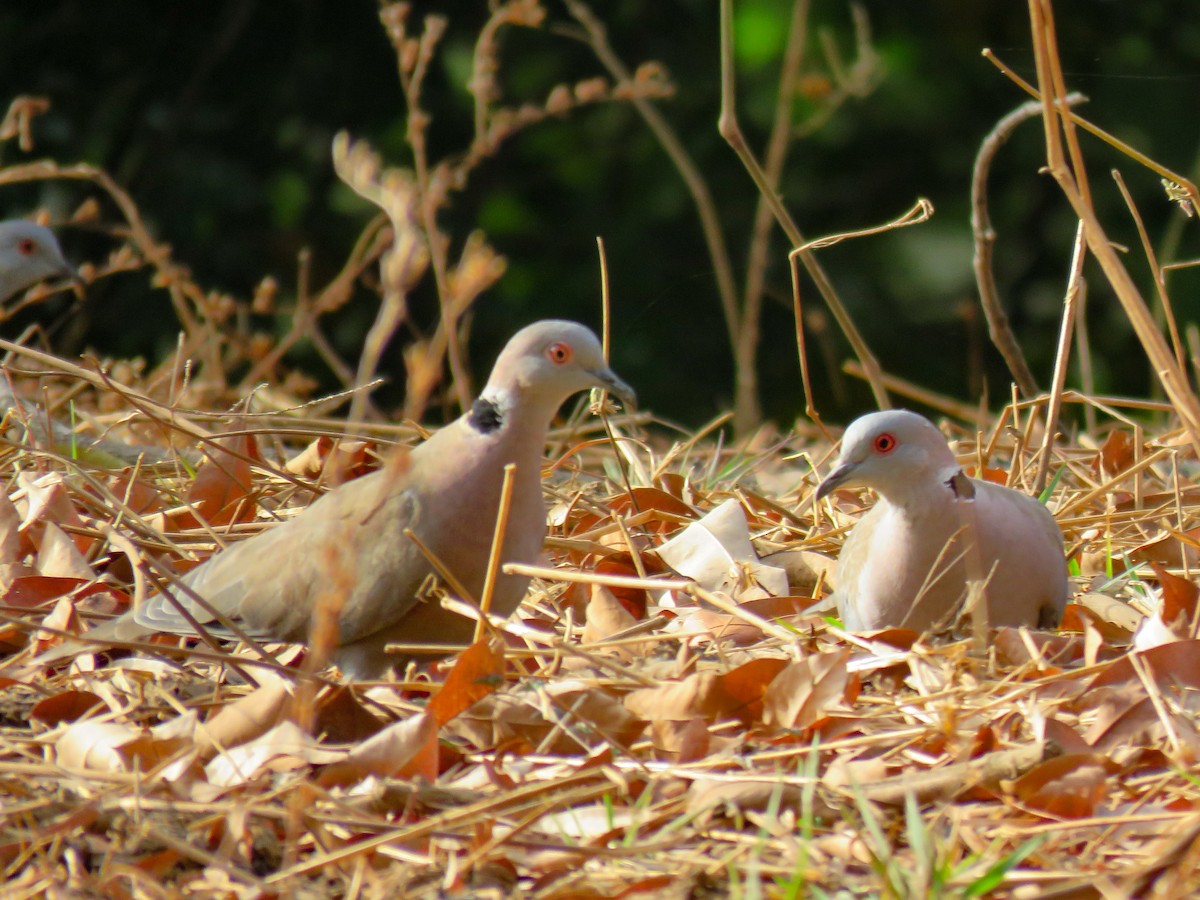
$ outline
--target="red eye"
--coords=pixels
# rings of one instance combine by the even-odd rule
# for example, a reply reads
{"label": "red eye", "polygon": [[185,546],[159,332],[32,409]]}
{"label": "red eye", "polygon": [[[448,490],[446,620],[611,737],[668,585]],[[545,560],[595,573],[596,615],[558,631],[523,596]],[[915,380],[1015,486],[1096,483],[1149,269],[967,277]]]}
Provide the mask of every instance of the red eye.
{"label": "red eye", "polygon": [[563,365],[570,361],[572,357],[572,349],[569,344],[561,342],[555,342],[547,347],[545,351],[546,358],[556,365]]}
{"label": "red eye", "polygon": [[897,442],[893,435],[889,433],[883,433],[875,437],[872,442],[872,447],[875,452],[882,455],[888,454],[896,448]]}
{"label": "red eye", "polygon": [[32,238],[25,238],[20,240],[17,247],[19,253],[27,256],[32,254],[37,246]]}

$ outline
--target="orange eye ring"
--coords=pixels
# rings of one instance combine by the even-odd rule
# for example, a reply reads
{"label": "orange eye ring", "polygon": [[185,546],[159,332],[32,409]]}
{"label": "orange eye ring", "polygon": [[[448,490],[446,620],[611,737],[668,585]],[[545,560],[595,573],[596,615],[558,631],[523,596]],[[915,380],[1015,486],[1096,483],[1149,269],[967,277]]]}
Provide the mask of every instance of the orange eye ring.
{"label": "orange eye ring", "polygon": [[898,442],[891,433],[883,433],[876,436],[872,441],[872,448],[877,454],[884,455],[889,454],[898,446]]}
{"label": "orange eye ring", "polygon": [[545,351],[546,358],[555,365],[565,365],[572,359],[573,353],[572,347],[568,344],[564,342],[554,342],[547,347]]}
{"label": "orange eye ring", "polygon": [[17,247],[19,253],[25,256],[29,256],[34,252],[36,245],[33,239],[29,238],[25,238],[20,240]]}

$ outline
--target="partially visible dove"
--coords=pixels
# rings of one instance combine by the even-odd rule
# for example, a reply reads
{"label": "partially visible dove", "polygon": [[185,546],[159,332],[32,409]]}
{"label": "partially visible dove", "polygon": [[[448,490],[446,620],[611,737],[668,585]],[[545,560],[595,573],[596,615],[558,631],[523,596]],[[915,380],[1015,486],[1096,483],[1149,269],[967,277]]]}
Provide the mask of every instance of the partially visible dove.
{"label": "partially visible dove", "polygon": [[839,558],[833,599],[846,629],[853,631],[902,626],[920,631],[952,622],[967,595],[967,578],[985,579],[989,625],[1049,626],[1059,621],[1069,593],[1062,535],[1051,513],[1035,499],[1010,488],[966,477],[940,431],[924,417],[905,410],[871,413],[853,422],[845,432],[838,464],[817,489],[818,500],[839,487],[871,487],[880,496],[875,506],[861,518],[845,542]]}
{"label": "partially visible dove", "polygon": [[17,219],[0,222],[0,303],[39,281],[52,277],[77,278],[74,268],[65,259],[55,235],[49,229],[26,220]]}
{"label": "partially visible dove", "polygon": [[[340,602],[337,645],[332,660],[352,679],[381,675],[397,661],[383,650],[388,642],[469,644],[475,623],[421,594],[433,569],[404,529],[411,529],[478,603],[480,598],[498,514],[505,464],[516,465],[501,561],[535,562],[542,551],[547,525],[540,472],[548,427],[561,404],[572,394],[593,387],[606,388],[632,403],[634,393],[606,364],[599,341],[587,327],[569,321],[543,320],[520,330],[503,349],[484,389],[469,411],[410,452],[406,466],[395,464],[339,486],[311,504],[302,514],[225,550],[187,574],[182,581],[257,640],[306,642],[317,602]],[[156,594],[141,606],[88,632],[91,639],[139,640],[152,631],[190,634],[193,628],[167,598]],[[529,581],[526,576],[499,575],[492,598],[491,611],[508,616],[523,598]],[[175,599],[213,635],[231,637],[201,606],[176,589]],[[68,645],[42,655],[40,662],[50,662],[80,648]]]}

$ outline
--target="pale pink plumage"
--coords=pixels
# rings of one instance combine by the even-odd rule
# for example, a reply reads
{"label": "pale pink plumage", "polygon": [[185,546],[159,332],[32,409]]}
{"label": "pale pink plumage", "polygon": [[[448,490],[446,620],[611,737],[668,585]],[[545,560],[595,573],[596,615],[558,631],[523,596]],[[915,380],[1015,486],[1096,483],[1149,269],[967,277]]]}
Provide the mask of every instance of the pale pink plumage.
{"label": "pale pink plumage", "polygon": [[[965,600],[968,576],[985,579],[989,625],[1048,625],[1059,621],[1069,592],[1061,532],[1048,510],[1034,498],[1003,486],[964,477],[942,434],[924,417],[902,410],[869,414],[855,421],[845,432],[839,463],[818,489],[818,498],[839,487],[862,486],[873,488],[880,498],[852,530],[840,553],[834,599],[843,622],[849,630],[868,630],[896,626],[910,627],[919,631],[950,622]],[[974,554],[966,537],[974,535]]]}
{"label": "pale pink plumage", "polygon": [[[580,390],[600,386],[632,399],[632,391],[608,367],[595,334],[577,323],[546,319],[521,330],[506,344],[475,407],[413,450],[407,460],[338,487],[311,504],[302,514],[225,550],[185,576],[184,583],[256,639],[297,642],[308,639],[314,607],[324,593],[342,591],[335,661],[346,674],[359,678],[380,674],[396,661],[383,652],[387,642],[467,644],[471,639],[473,622],[417,595],[432,571],[425,557],[403,531],[410,527],[477,601],[480,597],[498,511],[505,464],[517,464],[502,561],[534,562],[540,553],[547,528],[540,473],[547,429],[561,402]],[[153,631],[192,634],[192,627],[168,599],[157,594],[136,610],[90,631],[89,638],[136,640]],[[527,577],[501,574],[494,589],[491,609],[502,616],[511,613],[525,594]],[[229,636],[200,606],[180,591],[175,600],[216,636]],[[51,651],[42,661],[51,661],[79,648]]]}

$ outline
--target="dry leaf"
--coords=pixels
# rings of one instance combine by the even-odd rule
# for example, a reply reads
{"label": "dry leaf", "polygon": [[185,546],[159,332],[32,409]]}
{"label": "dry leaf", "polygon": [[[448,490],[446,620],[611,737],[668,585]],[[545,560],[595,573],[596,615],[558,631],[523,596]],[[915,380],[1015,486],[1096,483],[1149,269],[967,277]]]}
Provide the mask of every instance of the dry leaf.
{"label": "dry leaf", "polygon": [[22,549],[23,543],[20,532],[21,520],[20,514],[6,492],[0,490],[0,565],[12,565],[20,563],[25,554]]}
{"label": "dry leaf", "polygon": [[1111,478],[1124,471],[1134,464],[1134,443],[1128,433],[1119,429],[1115,429],[1108,434],[1095,459],[1092,468],[1094,473],[1105,478]]}
{"label": "dry leaf", "polygon": [[710,672],[692,674],[679,682],[669,682],[660,686],[638,689],[626,696],[624,702],[627,709],[639,718],[649,721],[667,720],[688,721],[697,716],[710,720],[729,713],[738,705],[722,686],[720,676]]}
{"label": "dry leaf", "polygon": [[196,730],[196,748],[203,759],[222,749],[243,745],[265,733],[275,725],[292,695],[292,684],[284,678],[265,672],[258,675],[260,687],[235,701],[224,704],[217,713]]}
{"label": "dry leaf", "polygon": [[[583,643],[588,644],[596,643],[636,625],[637,621],[619,600],[612,591],[602,585],[594,584],[591,587],[591,597],[586,610],[586,622],[582,637]],[[636,653],[631,645],[611,649],[625,660],[631,659]]]}
{"label": "dry leaf", "polygon": [[361,741],[377,733],[385,724],[358,699],[353,688],[348,685],[335,685],[330,689],[323,691],[318,698],[314,731],[325,740],[335,743],[348,743]]}
{"label": "dry leaf", "polygon": [[1186,636],[1188,629],[1196,614],[1197,598],[1200,592],[1195,583],[1187,579],[1175,575],[1159,564],[1152,562],[1151,565],[1162,588],[1161,618],[1180,636]]}
{"label": "dry leaf", "polygon": [[1120,767],[1097,753],[1060,755],[1047,760],[1017,779],[1012,785],[1012,791],[1026,808],[1043,813],[1055,818],[1086,818],[1094,815],[1097,807],[1107,796],[1110,790],[1109,777],[1120,771]]}
{"label": "dry leaf", "polygon": [[650,736],[658,758],[678,763],[685,763],[704,759],[709,753],[711,741],[707,723],[701,717],[694,717],[686,721],[660,719],[651,723]]}
{"label": "dry leaf", "polygon": [[52,522],[44,522],[36,565],[38,570],[43,576],[73,578],[83,580],[89,580],[95,577],[95,573],[79,551],[74,541],[60,528]]}
{"label": "dry leaf", "polygon": [[848,684],[849,675],[846,666],[850,653],[849,647],[835,652],[812,654],[797,662],[791,663],[774,678],[763,697],[763,720],[766,725],[777,728],[800,729],[812,726],[824,715],[827,708],[842,701]]}
{"label": "dry leaf", "polygon": [[183,514],[173,524],[180,529],[194,527],[202,521],[211,525],[253,521],[258,507],[251,497],[252,485],[251,462],[262,462],[255,437],[250,434],[235,434],[219,439],[215,444],[205,446],[206,459],[198,468],[187,498],[188,506],[195,511],[195,515]]}
{"label": "dry leaf", "polygon": [[55,760],[58,765],[69,769],[111,772],[151,771],[175,756],[186,743],[174,737],[158,739],[149,731],[122,723],[86,720],[69,725],[54,744]]}
{"label": "dry leaf", "polygon": [[365,474],[372,469],[372,458],[369,452],[372,446],[371,442],[359,440],[340,440],[335,444],[333,438],[322,434],[310,443],[306,448],[287,462],[284,467],[288,472],[312,480],[323,479],[327,484],[336,485]]}
{"label": "dry leaf", "polygon": [[730,712],[747,724],[762,722],[763,712],[763,700],[770,685],[774,680],[788,665],[788,661],[780,658],[762,657],[751,660],[720,676],[719,682],[723,693],[731,699],[732,705]]}
{"label": "dry leaf", "polygon": [[30,712],[30,718],[51,727],[66,722],[72,722],[83,717],[90,710],[104,703],[99,696],[88,691],[68,690],[53,695],[38,702]]}
{"label": "dry leaf", "polygon": [[658,556],[677,573],[693,580],[706,590],[726,593],[740,600],[768,596],[782,596],[788,593],[787,573],[782,569],[766,565],[759,561],[750,540],[749,527],[743,507],[737,499],[730,499],[719,505],[698,521],[691,524],[657,549]]}
{"label": "dry leaf", "polygon": [[314,738],[301,730],[293,721],[283,721],[250,742],[226,750],[218,754],[204,769],[209,782],[216,787],[231,787],[254,781],[264,769],[278,770],[294,768],[308,764],[322,765],[339,761],[346,757],[345,751],[330,750],[321,746]]}
{"label": "dry leaf", "polygon": [[352,749],[344,758],[324,768],[317,779],[325,787],[354,783],[369,776],[407,778],[420,775],[430,782],[437,777],[437,745],[438,723],[432,714],[424,712],[392,724]]}
{"label": "dry leaf", "polygon": [[504,651],[502,645],[490,638],[485,637],[462,652],[442,687],[430,702],[427,710],[439,727],[450,721],[503,684],[504,676]]}

